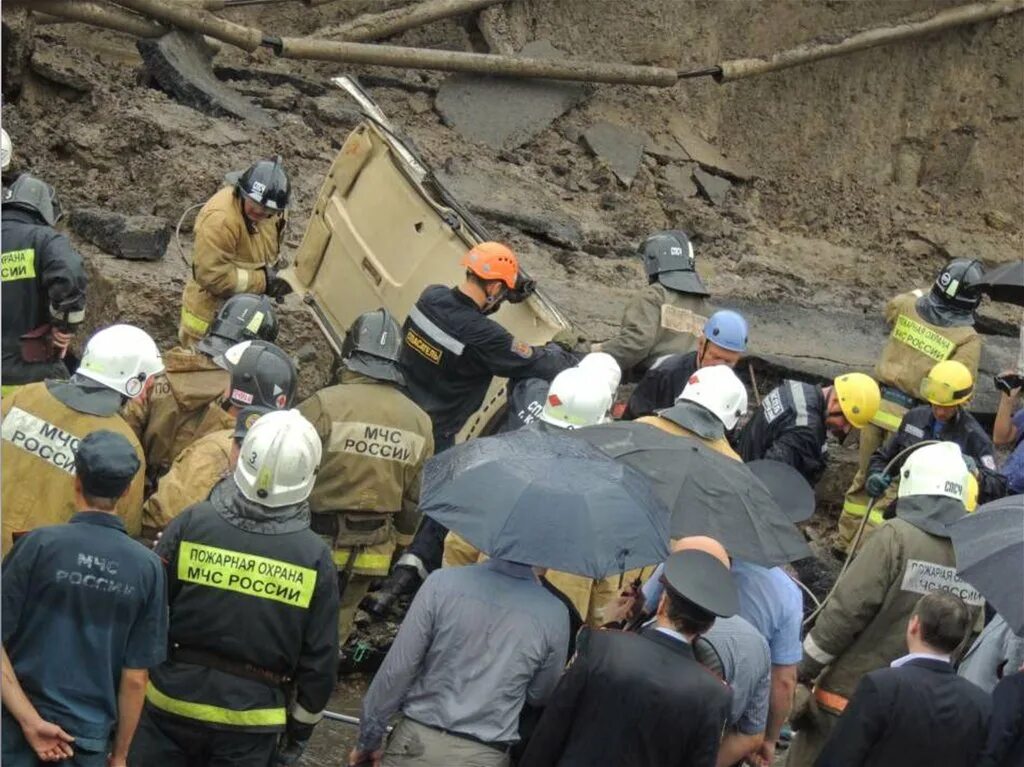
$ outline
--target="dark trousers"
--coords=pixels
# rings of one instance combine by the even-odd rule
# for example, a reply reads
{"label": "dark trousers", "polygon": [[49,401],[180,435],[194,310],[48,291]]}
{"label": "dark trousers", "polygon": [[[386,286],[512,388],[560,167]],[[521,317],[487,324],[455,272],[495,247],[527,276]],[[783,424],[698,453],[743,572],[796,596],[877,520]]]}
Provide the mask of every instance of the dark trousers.
{"label": "dark trousers", "polygon": [[2,355],[2,377],[4,386],[21,385],[41,381],[48,378],[62,380],[69,378],[69,371],[64,361],[56,360],[48,362],[32,363],[22,360],[18,351],[18,345],[16,340],[11,349]]}
{"label": "dark trousers", "polygon": [[147,703],[144,708],[141,719],[133,740],[128,761],[129,767],[231,767],[270,767],[276,751],[279,733],[251,732],[213,729],[193,720],[182,719],[156,711]]}
{"label": "dark trousers", "polygon": [[[448,528],[429,517],[423,516],[412,542],[406,550],[406,554],[417,557],[428,574],[441,567],[445,538],[448,532]],[[452,447],[454,443],[455,435],[442,435],[435,432],[434,437],[436,455]]]}
{"label": "dark trousers", "polygon": [[[4,710],[2,720],[2,733],[0,733],[0,763],[5,767],[41,767],[47,763],[38,760],[32,748],[26,740],[18,723]],[[60,767],[107,767],[107,751],[87,751],[74,742],[71,747],[75,754],[70,758],[59,762]]]}

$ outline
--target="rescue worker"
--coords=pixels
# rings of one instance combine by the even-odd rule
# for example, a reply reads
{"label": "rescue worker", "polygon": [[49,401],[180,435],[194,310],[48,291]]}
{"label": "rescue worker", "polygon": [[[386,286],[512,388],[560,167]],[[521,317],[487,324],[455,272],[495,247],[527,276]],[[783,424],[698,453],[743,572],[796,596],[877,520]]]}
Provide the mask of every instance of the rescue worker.
{"label": "rescue worker", "polygon": [[[561,372],[550,385],[549,392],[537,421],[527,427],[543,431],[571,430],[606,422],[613,398],[606,381],[592,375],[593,361],[585,369],[582,363],[578,366]],[[548,570],[543,578],[568,600],[584,623],[597,627],[605,623],[605,611],[616,601],[623,586],[642,576],[641,570],[636,570],[598,580],[572,574]],[[443,565],[449,567],[475,564],[487,558],[481,552],[455,532],[449,532],[445,539]]]}
{"label": "rescue worker", "polygon": [[[24,386],[2,400],[2,465],[5,479],[0,485],[0,505],[2,509],[2,553],[7,554],[15,536],[38,527],[67,522],[74,512],[74,452],[83,438],[95,430],[107,430],[124,436],[136,450],[143,467],[144,455],[137,438],[118,412],[126,400],[147,395],[155,377],[164,369],[156,344],[147,333],[131,325],[116,325],[97,332],[87,343],[80,366],[68,381],[48,380]],[[135,477],[126,493],[119,499],[116,510],[130,536],[140,535],[144,478],[144,467]]]}
{"label": "rescue worker", "polygon": [[343,647],[352,629],[356,610],[373,580],[388,575],[397,542],[409,543],[417,525],[421,474],[425,462],[433,453],[431,418],[404,393],[405,377],[398,362],[402,343],[401,328],[386,309],[379,309],[359,316],[348,330],[343,345],[339,384],[321,390],[300,405],[299,412],[313,424],[323,443],[324,451],[319,473],[310,500],[312,529],[328,541],[337,568],[341,597],[339,620],[339,644]]}
{"label": "rescue worker", "polygon": [[230,380],[223,394],[222,405],[228,420],[223,428],[210,432],[182,451],[161,480],[157,491],[145,501],[142,511],[143,536],[151,540],[173,519],[188,507],[206,499],[213,487],[233,469],[233,452],[244,431],[236,423],[243,410],[252,409],[264,412],[289,408],[293,402],[297,386],[297,373],[291,359],[277,346],[262,340],[244,341],[232,347],[221,357],[230,370]]}
{"label": "rescue worker", "polygon": [[[902,462],[898,460],[887,474],[885,470],[888,464],[907,448],[924,440],[939,440],[955,443],[966,458],[972,473],[976,473],[979,481],[979,503],[985,503],[1006,495],[1006,479],[996,471],[993,444],[985,430],[964,407],[973,395],[973,380],[969,370],[960,362],[948,360],[934,366],[921,383],[920,395],[928,404],[913,408],[904,415],[898,431],[872,454],[868,467],[869,474],[865,488],[870,498],[882,497],[899,471]],[[876,505],[869,518],[867,530],[880,524],[883,516]]]}
{"label": "rescue worker", "polygon": [[658,360],[644,375],[631,395],[622,417],[626,420],[633,420],[645,415],[650,415],[672,406],[694,372],[702,368],[721,365],[734,369],[746,352],[749,332],[746,320],[737,312],[730,310],[719,310],[709,317],[703,328],[695,350],[684,354],[673,354]]}
{"label": "rescue worker", "polygon": [[968,469],[956,444],[945,443],[921,446],[908,457],[901,470],[895,518],[887,521],[870,537],[849,566],[804,642],[799,677],[803,685],[791,720],[797,732],[788,756],[787,767],[811,767],[860,680],[866,673],[884,667],[905,654],[905,626],[921,595],[941,589],[956,594],[980,613],[983,599],[978,592],[959,578],[947,527],[965,514],[965,495],[968,485]]}
{"label": "rescue worker", "polygon": [[726,434],[734,429],[740,417],[746,413],[748,400],[746,388],[729,366],[716,365],[700,369],[693,373],[679,395],[675,405],[654,415],[642,416],[636,422],[652,425],[670,434],[696,439],[711,449],[727,457],[740,461],[740,457],[729,444]]}
{"label": "rescue worker", "polygon": [[[543,411],[551,385],[549,381],[539,378],[529,378],[508,382],[508,415],[500,432],[513,431],[536,421]],[[617,363],[611,356],[603,352],[591,352],[583,357],[578,364],[577,368],[606,382],[613,400],[621,380],[621,371]]]}
{"label": "rescue worker", "polygon": [[819,480],[826,466],[827,452],[827,435],[831,433],[842,440],[852,428],[861,429],[870,422],[880,403],[879,387],[873,379],[863,373],[848,373],[835,378],[831,386],[822,387],[788,379],[764,398],[760,407],[739,433],[737,451],[745,462],[761,459],[772,459],[793,466],[812,486]]}
{"label": "rescue worker", "polygon": [[168,660],[151,671],[142,718],[131,748],[129,763],[134,765],[263,767],[298,763],[334,687],[338,655],[337,632],[338,593],[335,569],[327,545],[309,529],[309,497],[321,459],[321,444],[314,428],[294,409],[264,414],[247,432],[233,476],[218,484],[207,501],[189,508],[168,526],[155,550],[166,563],[170,615]]}
{"label": "rescue worker", "polygon": [[276,339],[278,327],[276,316],[268,297],[249,294],[239,294],[228,299],[211,325],[209,332],[191,349],[176,347],[164,354],[165,374],[155,383],[151,393],[144,401],[134,400],[126,404],[121,413],[141,442],[145,451],[149,489],[155,489],[157,481],[168,471],[174,459],[187,447],[210,432],[232,427],[234,420],[224,406],[223,394],[231,376],[216,360],[232,346],[247,340],[261,339],[271,343]]}
{"label": "rescue worker", "polygon": [[[431,416],[435,453],[453,446],[456,435],[482,403],[493,377],[553,379],[559,372],[576,364],[577,357],[555,342],[535,347],[514,338],[505,328],[487,316],[497,311],[520,282],[518,260],[510,248],[497,242],[483,242],[472,247],[461,262],[466,271],[464,281],[453,289],[438,284],[427,287],[411,310],[403,328],[403,346],[400,359],[412,399]],[[432,518],[424,518],[409,549],[402,556],[377,595],[383,600],[370,608],[379,610],[399,595],[413,592],[430,571],[440,566],[446,529]]]}
{"label": "rescue worker", "polygon": [[2,206],[2,270],[2,288],[0,298],[2,306],[2,338],[0,342],[0,392],[5,396],[13,392],[17,386],[50,378],[65,379],[70,374],[63,360],[73,337],[83,321],[86,301],[87,278],[81,257],[72,247],[68,239],[53,228],[59,219],[59,207],[54,188],[38,179],[24,173],[5,191]]}
{"label": "rescue worker", "polygon": [[943,267],[927,295],[920,289],[895,296],[887,305],[884,315],[892,330],[874,371],[881,388],[882,402],[871,423],[860,431],[858,470],[848,489],[839,523],[839,535],[835,544],[841,552],[847,549],[867,509],[870,499],[865,488],[871,457],[890,435],[896,433],[906,412],[922,403],[919,392],[922,380],[936,363],[949,360],[961,362],[976,380],[981,351],[981,338],[974,328],[975,311],[981,300],[981,291],[976,285],[984,273],[978,261],[957,259]]}
{"label": "rescue worker", "polygon": [[649,282],[648,287],[638,293],[626,307],[617,336],[592,346],[592,351],[603,351],[613,355],[628,380],[634,380],[645,372],[659,357],[691,351],[711,310],[706,298],[709,293],[695,268],[695,257],[692,243],[687,233],[677,230],[657,232],[648,237],[639,248]]}
{"label": "rescue worker", "polygon": [[279,157],[257,161],[241,174],[228,174],[229,183],[208,200],[196,218],[191,278],[187,281],[183,292],[179,340],[182,347],[189,348],[205,335],[224,300],[235,294],[246,293],[265,294],[274,298],[281,298],[292,290],[286,281],[277,276],[276,266],[285,224],[285,211],[289,203],[290,183]]}

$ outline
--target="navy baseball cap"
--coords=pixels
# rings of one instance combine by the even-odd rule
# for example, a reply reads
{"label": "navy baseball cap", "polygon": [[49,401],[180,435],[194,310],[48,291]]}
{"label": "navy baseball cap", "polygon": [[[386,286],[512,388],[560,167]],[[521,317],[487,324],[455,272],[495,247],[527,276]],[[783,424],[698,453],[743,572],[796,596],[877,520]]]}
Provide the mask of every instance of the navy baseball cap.
{"label": "navy baseball cap", "polygon": [[91,433],[81,440],[75,453],[76,474],[80,478],[84,494],[98,498],[118,498],[127,490],[142,464],[134,447],[123,435],[107,430],[99,430]]}
{"label": "navy baseball cap", "polygon": [[720,617],[728,617],[736,614],[739,608],[737,592],[730,570],[716,557],[704,551],[690,549],[674,553],[666,560],[663,577],[668,588],[705,611]]}

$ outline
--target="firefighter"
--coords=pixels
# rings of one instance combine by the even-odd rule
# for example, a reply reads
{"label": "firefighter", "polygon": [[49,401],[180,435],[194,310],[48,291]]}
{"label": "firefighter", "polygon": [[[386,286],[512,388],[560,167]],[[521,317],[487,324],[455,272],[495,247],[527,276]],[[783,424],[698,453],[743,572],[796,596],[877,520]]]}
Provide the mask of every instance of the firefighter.
{"label": "firefighter", "polygon": [[881,388],[882,400],[874,419],[860,433],[858,470],[848,489],[839,523],[840,534],[836,544],[840,551],[846,551],[871,499],[865,488],[871,457],[890,435],[898,431],[903,417],[908,410],[923,404],[919,392],[922,380],[936,363],[949,360],[961,362],[976,380],[981,351],[981,338],[974,327],[975,311],[981,301],[981,292],[977,285],[984,271],[977,260],[957,259],[944,266],[927,294],[921,289],[895,296],[886,307],[885,318],[893,328],[876,366],[875,374]]}
{"label": "firefighter", "polygon": [[397,542],[409,543],[416,529],[421,475],[424,463],[434,452],[430,417],[403,392],[405,378],[398,361],[402,342],[401,329],[388,311],[380,309],[358,316],[344,339],[339,383],[318,392],[299,406],[299,410],[315,427],[325,447],[318,478],[310,499],[312,529],[327,540],[332,550],[342,596],[339,618],[339,644],[343,646],[352,629],[355,613],[372,580],[388,575]]}
{"label": "firefighter", "polygon": [[72,247],[68,239],[53,228],[61,216],[54,188],[38,179],[23,173],[5,192],[2,207],[2,297],[2,334],[0,358],[1,393],[5,396],[14,391],[17,386],[50,378],[67,379],[69,372],[64,361],[71,340],[84,319],[87,279],[81,257]]}
{"label": "firefighter", "polygon": [[704,326],[695,350],[684,354],[675,354],[659,359],[644,375],[631,395],[622,417],[626,420],[632,420],[672,407],[693,373],[702,368],[719,365],[725,365],[734,370],[746,352],[749,332],[746,320],[737,312],[730,310],[719,310],[710,316]]}
{"label": "firefighter", "polygon": [[625,308],[618,335],[592,347],[592,351],[603,351],[612,355],[619,364],[625,377],[634,379],[645,373],[658,358],[671,354],[685,353],[692,350],[711,310],[707,300],[709,293],[695,268],[695,257],[692,243],[686,232],[671,230],[650,235],[640,246],[639,254],[644,263],[649,283]]}
{"label": "firefighter", "polygon": [[[464,282],[453,288],[433,284],[423,292],[404,323],[401,360],[411,397],[432,419],[435,453],[452,446],[459,431],[482,403],[493,377],[553,379],[559,372],[576,364],[576,356],[555,342],[536,347],[518,340],[490,317],[521,283],[517,257],[506,245],[486,241],[469,249],[461,264],[466,269]],[[367,607],[379,611],[399,595],[413,592],[430,571],[440,566],[446,529],[431,518],[423,519],[411,546],[402,556],[378,593],[383,601]]]}
{"label": "firefighter", "polygon": [[291,359],[277,346],[262,340],[242,342],[230,348],[221,358],[230,371],[230,380],[218,407],[224,410],[228,421],[223,428],[210,432],[182,451],[160,483],[156,492],[146,500],[142,510],[143,534],[150,540],[187,507],[205,500],[214,486],[232,470],[234,442],[244,435],[237,425],[237,419],[244,409],[255,409],[260,413],[292,407],[297,385],[297,373]]}
{"label": "firefighter", "polygon": [[276,268],[290,194],[290,183],[279,156],[256,162],[241,174],[228,174],[229,183],[209,199],[197,216],[191,278],[186,283],[183,294],[179,338],[182,347],[190,348],[205,335],[223,302],[232,295],[243,293],[265,294],[274,298],[281,298],[292,290],[287,282],[278,277]]}
{"label": "firefighter", "polygon": [[[74,512],[74,453],[80,441],[91,432],[104,429],[124,436],[136,450],[144,468],[144,455],[138,440],[118,412],[126,400],[147,395],[154,379],[164,368],[153,338],[135,326],[116,325],[97,332],[87,343],[80,366],[68,381],[47,380],[24,386],[2,400],[2,465],[5,479],[0,485],[0,505],[2,509],[2,551],[6,555],[16,535],[39,527],[67,522]],[[130,536],[140,535],[144,471],[136,474],[127,492],[119,499],[116,510]]]}
{"label": "firefighter", "polygon": [[[508,414],[500,432],[514,431],[537,420],[544,409],[552,382],[539,378],[527,378],[511,381],[508,385]],[[606,383],[614,400],[621,378],[621,371],[616,361],[609,354],[602,352],[591,352],[583,357],[576,367]]]}
{"label": "firefighter", "polygon": [[336,679],[338,595],[336,573],[329,549],[309,527],[308,499],[321,459],[321,442],[314,428],[295,410],[264,414],[247,432],[233,477],[219,484],[206,501],[191,507],[173,521],[161,538],[156,551],[166,563],[170,616],[168,660],[151,671],[142,718],[131,748],[129,763],[138,765],[263,767],[297,763],[328,701]]}
{"label": "firefighter", "polygon": [[863,373],[848,373],[834,379],[831,386],[823,387],[787,379],[763,399],[761,406],[739,433],[737,451],[745,462],[761,459],[772,459],[793,466],[812,486],[819,480],[826,466],[828,433],[844,439],[852,428],[861,429],[870,422],[879,405],[880,397],[878,385],[873,379]]}
{"label": "firefighter", "polygon": [[958,447],[949,442],[918,447],[907,459],[901,470],[895,518],[885,522],[870,538],[851,563],[803,644],[804,656],[798,674],[804,686],[792,718],[797,733],[787,760],[788,767],[811,767],[860,679],[867,673],[886,666],[906,653],[904,628],[919,598],[930,591],[945,590],[956,594],[980,613],[983,600],[979,592],[959,578],[947,527],[964,515],[969,473]]}
{"label": "firefighter", "polygon": [[[973,380],[969,370],[962,364],[954,360],[947,360],[934,366],[921,383],[920,396],[928,403],[911,409],[904,415],[898,431],[873,453],[868,466],[869,473],[865,489],[870,498],[879,498],[885,494],[894,476],[898,475],[902,461],[897,460],[889,473],[885,472],[887,465],[907,448],[924,440],[939,440],[955,443],[968,461],[969,468],[979,476],[979,503],[985,503],[1006,495],[1006,479],[996,471],[993,445],[986,431],[964,407],[973,395]],[[873,510],[869,518],[869,527],[877,527],[882,521],[882,512]],[[856,529],[849,531],[851,541]]]}
{"label": "firefighter", "polygon": [[696,439],[714,451],[738,461],[742,459],[729,444],[726,434],[734,429],[740,417],[746,413],[748,400],[746,388],[729,366],[716,365],[695,371],[679,395],[675,405],[654,415],[642,416],[637,422],[651,425],[671,434]]}
{"label": "firefighter", "polygon": [[233,419],[223,406],[223,395],[230,377],[222,361],[219,365],[216,360],[232,346],[247,340],[261,339],[271,343],[276,339],[278,327],[276,316],[269,298],[252,294],[239,294],[228,299],[211,325],[209,332],[191,349],[176,347],[164,354],[165,372],[146,399],[129,401],[121,413],[138,437],[146,453],[147,477],[151,491],[181,451],[211,431],[222,430],[233,426]]}

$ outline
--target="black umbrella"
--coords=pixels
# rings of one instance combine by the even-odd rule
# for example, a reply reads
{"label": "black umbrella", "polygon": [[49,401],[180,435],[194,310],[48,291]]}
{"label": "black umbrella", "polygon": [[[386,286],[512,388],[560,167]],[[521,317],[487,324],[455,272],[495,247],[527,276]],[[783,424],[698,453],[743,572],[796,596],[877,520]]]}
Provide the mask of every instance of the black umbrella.
{"label": "black umbrella", "polygon": [[433,457],[424,468],[420,510],[467,539],[473,546],[496,558],[596,578],[663,561],[668,556],[668,512],[641,473],[614,461],[599,450],[563,434],[525,429],[514,432],[469,441]]}
{"label": "black umbrella", "polygon": [[1017,259],[1014,261],[1003,265],[984,273],[977,286],[993,300],[1024,306],[1024,259]]}
{"label": "black umbrella", "polygon": [[761,459],[748,462],[746,466],[767,488],[775,501],[792,523],[804,522],[813,515],[815,508],[815,497],[814,490],[804,477],[790,465],[771,459]]}
{"label": "black umbrella", "polygon": [[957,521],[948,528],[956,557],[957,569],[961,577],[977,589],[1003,617],[1015,633],[1024,636],[1024,496],[1017,495],[1000,499],[981,506],[977,511]]}
{"label": "black umbrella", "polygon": [[811,552],[803,536],[778,506],[763,483],[742,463],[719,454],[695,439],[671,435],[651,425],[633,422],[618,422],[575,430],[571,434],[599,448],[605,453],[637,469],[651,480],[656,492],[671,510],[670,532],[673,538],[695,535],[708,535],[720,541],[733,557],[766,566],[775,566],[810,556]]}

